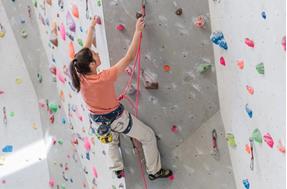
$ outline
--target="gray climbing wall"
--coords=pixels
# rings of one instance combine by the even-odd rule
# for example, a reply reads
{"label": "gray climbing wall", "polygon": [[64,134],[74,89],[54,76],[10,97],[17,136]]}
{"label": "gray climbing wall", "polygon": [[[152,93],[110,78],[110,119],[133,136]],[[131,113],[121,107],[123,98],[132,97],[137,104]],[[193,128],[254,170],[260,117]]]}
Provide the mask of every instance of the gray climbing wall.
{"label": "gray climbing wall", "polygon": [[[140,96],[139,115],[140,119],[152,127],[160,139],[159,145],[165,167],[169,167],[175,171],[175,179],[171,181],[149,182],[149,188],[209,188],[212,182],[213,188],[235,188],[227,147],[225,143],[223,125],[219,113],[216,79],[214,68],[202,74],[197,71],[200,65],[210,64],[214,63],[212,48],[209,38],[210,32],[208,1],[197,1],[179,0],[177,1],[147,1],[146,8],[146,26],[143,34],[142,55],[142,65],[144,72],[148,72],[157,76],[160,89],[154,90],[145,89],[142,81]],[[116,0],[103,2],[107,39],[110,56],[111,65],[115,64],[126,52],[129,45],[135,28],[136,12],[140,10],[142,1]],[[127,188],[143,188],[143,182],[139,181],[140,176],[136,160],[131,150],[131,143],[127,140],[122,140],[122,149],[124,149],[124,157],[127,168],[127,174],[126,178]],[[221,160],[217,161],[212,155],[212,144],[211,133],[213,128],[217,128]],[[128,74],[121,77],[117,88],[119,92],[125,86],[128,79]],[[202,18],[206,21],[203,27],[196,27],[197,18]],[[183,8],[183,14],[180,16],[175,13],[178,8]],[[126,29],[120,32],[116,28],[121,23]],[[207,121],[213,117],[214,123]],[[126,107],[130,110],[129,104],[125,102]],[[165,70],[167,65],[171,70]],[[210,182],[206,183],[207,178]],[[131,99],[135,97],[130,95]]]}

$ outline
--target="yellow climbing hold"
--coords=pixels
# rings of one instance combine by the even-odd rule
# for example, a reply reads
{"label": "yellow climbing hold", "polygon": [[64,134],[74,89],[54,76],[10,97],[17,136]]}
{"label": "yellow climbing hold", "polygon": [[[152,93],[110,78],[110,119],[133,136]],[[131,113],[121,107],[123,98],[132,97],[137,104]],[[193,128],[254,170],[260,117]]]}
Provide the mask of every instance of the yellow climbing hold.
{"label": "yellow climbing hold", "polygon": [[35,122],[34,124],[33,122],[32,127],[33,129],[37,129],[38,128]]}
{"label": "yellow climbing hold", "polygon": [[16,84],[19,85],[22,83],[22,79],[18,78],[16,78]]}
{"label": "yellow climbing hold", "polygon": [[4,165],[5,161],[5,156],[0,156],[0,166]]}

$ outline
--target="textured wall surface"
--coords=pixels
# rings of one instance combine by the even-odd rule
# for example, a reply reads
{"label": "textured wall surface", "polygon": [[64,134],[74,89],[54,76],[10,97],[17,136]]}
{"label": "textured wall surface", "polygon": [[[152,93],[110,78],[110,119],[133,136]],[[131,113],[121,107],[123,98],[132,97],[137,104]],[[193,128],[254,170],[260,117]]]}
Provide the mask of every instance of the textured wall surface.
{"label": "textured wall surface", "polygon": [[[231,157],[237,188],[244,188],[243,179],[248,186],[246,179],[247,179],[251,188],[275,188],[282,189],[286,187],[285,172],[286,168],[285,161],[285,149],[286,109],[285,105],[286,87],[285,79],[286,75],[286,53],[282,44],[282,40],[285,35],[286,19],[286,1],[215,1],[209,0],[212,28],[213,31],[222,31],[228,46],[228,51],[223,50],[216,46],[214,48],[220,104],[221,111],[226,133],[233,133],[238,147],[230,148]],[[250,162],[251,157],[249,147],[249,137],[254,136],[254,157],[254,171],[250,170]],[[256,68],[260,63],[264,63],[264,74],[259,73]],[[225,58],[225,66],[220,63],[220,59]],[[257,127],[257,132],[253,133]]]}

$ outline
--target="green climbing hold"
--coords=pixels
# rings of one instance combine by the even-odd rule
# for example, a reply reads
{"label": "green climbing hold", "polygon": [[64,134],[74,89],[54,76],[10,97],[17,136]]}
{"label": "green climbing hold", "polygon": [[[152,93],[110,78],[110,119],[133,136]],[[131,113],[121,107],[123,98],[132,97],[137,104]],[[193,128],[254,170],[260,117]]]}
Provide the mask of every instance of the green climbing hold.
{"label": "green climbing hold", "polygon": [[79,38],[77,40],[79,45],[82,47],[83,47],[83,40]]}
{"label": "green climbing hold", "polygon": [[112,185],[112,189],[117,189],[116,186]]}
{"label": "green climbing hold", "polygon": [[100,7],[102,4],[101,0],[97,0],[97,5]]}
{"label": "green climbing hold", "polygon": [[226,135],[226,139],[229,146],[232,147],[236,147],[237,146],[236,143],[234,135],[230,133],[227,133]]}
{"label": "green climbing hold", "polygon": [[10,112],[9,115],[10,117],[14,117],[15,115],[15,113],[14,112]]}
{"label": "green climbing hold", "polygon": [[259,63],[258,65],[257,63],[256,69],[258,73],[264,75],[264,64],[263,63]]}
{"label": "green climbing hold", "polygon": [[259,143],[261,144],[262,142],[262,135],[259,129],[257,128],[253,131],[252,136],[253,140],[254,140]]}
{"label": "green climbing hold", "polygon": [[64,142],[61,138],[59,141],[58,139],[58,144],[61,144],[61,146]]}
{"label": "green climbing hold", "polygon": [[37,0],[34,0],[32,1],[34,6],[35,7],[37,8]]}
{"label": "green climbing hold", "polygon": [[64,183],[62,184],[61,185],[61,189],[66,189],[66,187]]}
{"label": "green climbing hold", "polygon": [[28,34],[26,30],[24,29],[23,28],[20,32],[20,33],[23,38],[27,38],[28,36]]}
{"label": "green climbing hold", "polygon": [[58,109],[58,105],[54,103],[49,103],[49,108],[52,112],[56,113]]}
{"label": "green climbing hold", "polygon": [[202,74],[203,73],[204,73],[211,69],[212,65],[209,63],[203,63],[205,64],[201,64],[197,67],[197,71]]}
{"label": "green climbing hold", "polygon": [[39,83],[42,83],[43,79],[43,78],[38,72],[37,76]]}

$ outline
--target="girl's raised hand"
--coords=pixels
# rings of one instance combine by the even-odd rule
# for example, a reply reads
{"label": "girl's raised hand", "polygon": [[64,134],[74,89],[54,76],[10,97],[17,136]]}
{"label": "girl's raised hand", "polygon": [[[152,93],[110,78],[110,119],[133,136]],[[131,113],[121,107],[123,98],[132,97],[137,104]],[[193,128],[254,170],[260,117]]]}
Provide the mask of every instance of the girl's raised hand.
{"label": "girl's raised hand", "polygon": [[94,16],[91,21],[90,27],[91,26],[92,27],[95,27],[97,23],[97,19],[99,19],[97,17],[99,16]]}
{"label": "girl's raised hand", "polygon": [[137,20],[136,25],[136,31],[142,32],[144,28],[145,22],[144,24],[144,19],[145,18],[141,17]]}

